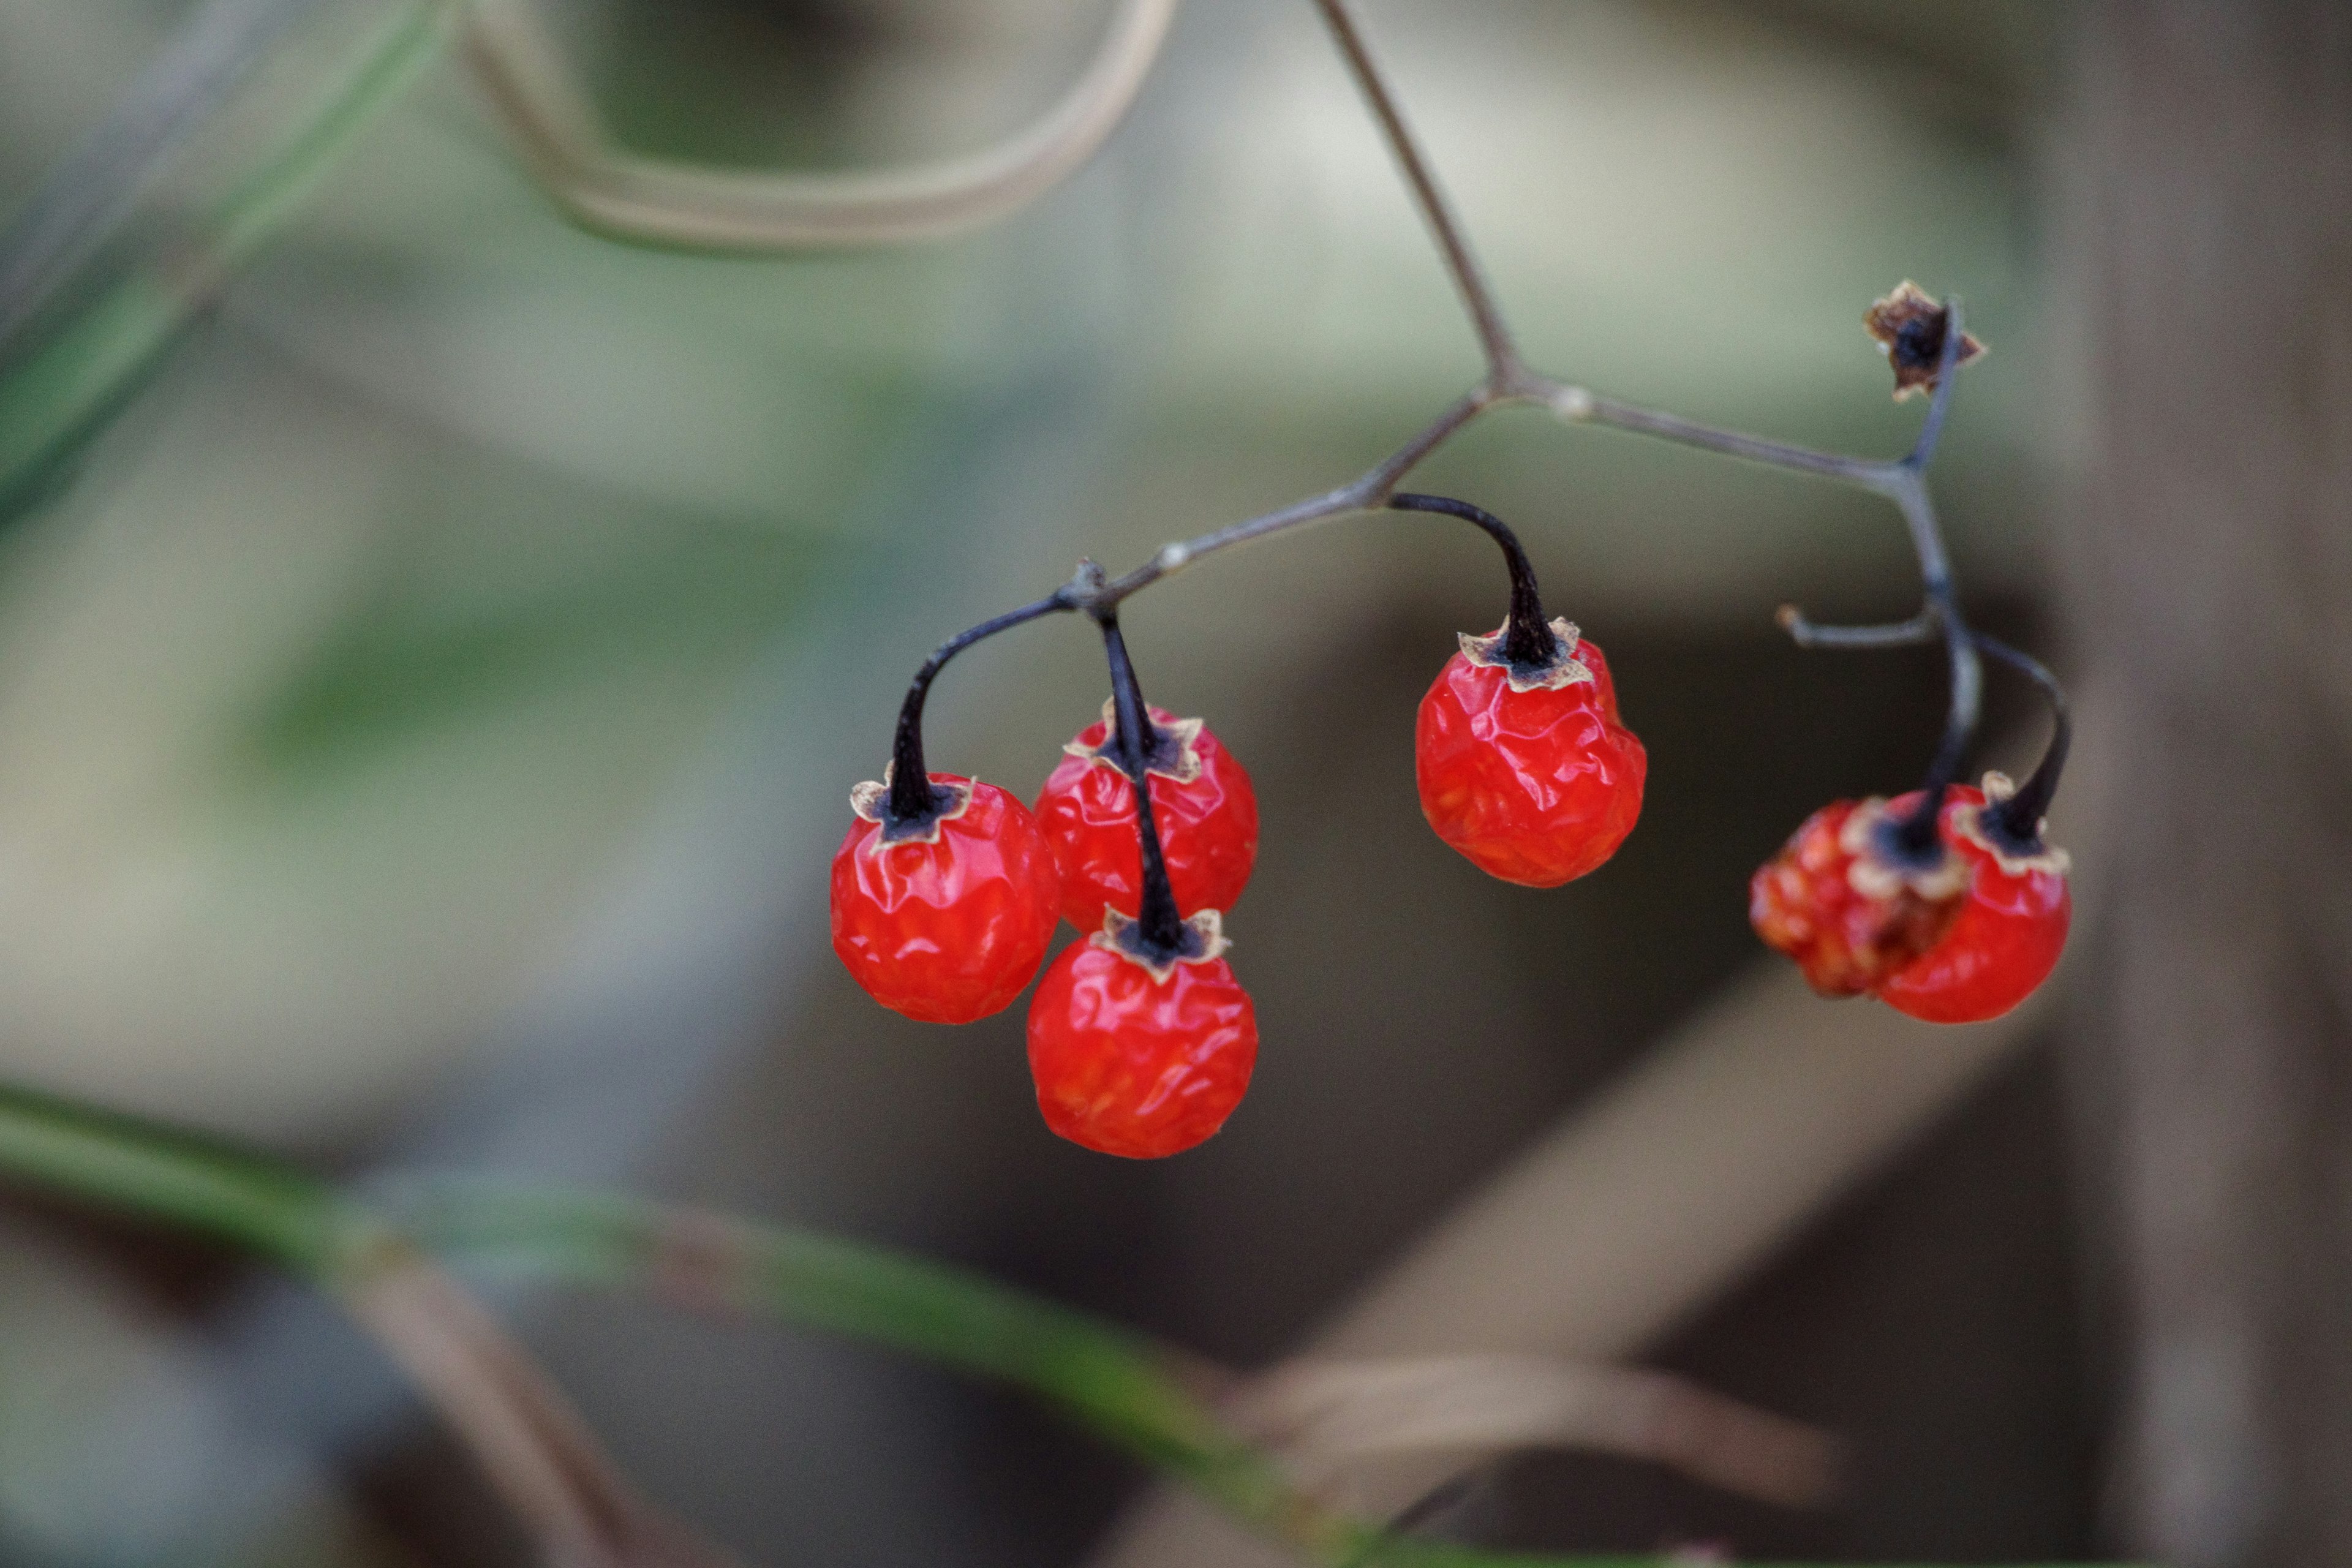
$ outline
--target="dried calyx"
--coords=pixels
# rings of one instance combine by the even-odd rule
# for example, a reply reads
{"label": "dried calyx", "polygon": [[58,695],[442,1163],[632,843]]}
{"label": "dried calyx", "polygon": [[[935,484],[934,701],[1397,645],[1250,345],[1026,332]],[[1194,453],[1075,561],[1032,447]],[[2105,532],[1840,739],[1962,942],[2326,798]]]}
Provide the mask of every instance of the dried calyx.
{"label": "dried calyx", "polygon": [[880,785],[862,784],[852,792],[852,805],[858,815],[880,825],[879,844],[937,841],[940,823],[961,815],[970,803],[969,787],[934,783],[924,770],[919,732],[910,745],[898,747]]}
{"label": "dried calyx", "polygon": [[897,760],[887,765],[882,782],[866,782],[853,787],[849,799],[855,815],[881,827],[875,842],[877,848],[906,843],[939,841],[940,825],[963,816],[971,803],[971,784],[928,782],[924,790],[905,792],[912,801],[911,808],[900,805],[898,784],[903,777],[925,778],[919,766],[911,774],[901,772]]}
{"label": "dried calyx", "polygon": [[[1887,802],[1876,796],[1859,804],[1841,835],[1843,846],[1855,858],[1848,878],[1857,892],[1880,900],[1911,899],[1931,905],[1946,903],[1966,889],[1966,867],[1948,850],[1937,827],[1944,791],[1934,790],[1915,809],[1897,815]],[[1917,842],[1917,824],[1926,822],[1929,838],[1924,847]]]}
{"label": "dried calyx", "polygon": [[1484,636],[1465,633],[1458,635],[1462,654],[1471,665],[1502,668],[1512,689],[1522,692],[1541,689],[1557,689],[1580,682],[1594,681],[1591,668],[1573,655],[1580,638],[1580,629],[1564,617],[1555,617],[1549,623],[1556,651],[1549,660],[1527,661],[1514,659],[1507,650],[1511,626]]}
{"label": "dried calyx", "polygon": [[1902,815],[1884,814],[1874,822],[1870,837],[1870,853],[1885,864],[1912,878],[1932,873],[1948,864],[1948,855],[1941,835],[1939,821],[1951,781],[1940,777],[1930,782],[1916,805]]}
{"label": "dried calyx", "polygon": [[1104,928],[1087,939],[1097,946],[1113,952],[1146,968],[1157,983],[1168,982],[1180,963],[1204,963],[1219,958],[1230,945],[1222,930],[1222,913],[1215,910],[1202,910],[1178,922],[1178,931],[1173,944],[1164,944],[1145,934],[1142,921],[1112,909],[1106,910]]}
{"label": "dried calyx", "polygon": [[[1950,310],[1906,279],[1891,293],[1874,302],[1864,317],[1864,326],[1889,361],[1895,375],[1895,397],[1899,401],[1937,387],[1941,376],[1951,319]],[[1985,352],[1983,343],[1963,331],[1952,362],[1955,367],[1969,363]]]}
{"label": "dried calyx", "polygon": [[[1205,767],[1197,744],[1205,721],[1199,718],[1175,719],[1164,723],[1155,722],[1148,706],[1141,710],[1147,735],[1143,750],[1146,772],[1181,784],[1198,781]],[[1064,752],[1110,767],[1131,778],[1117,712],[1117,699],[1105,700],[1102,716],[1106,734],[1099,744],[1089,746],[1076,741],[1065,743]]]}
{"label": "dried calyx", "polygon": [[[2018,877],[2035,870],[2063,876],[2071,869],[2068,853],[2045,842],[2043,816],[2030,804],[2021,813],[2016,803],[2026,798],[2033,780],[2022,791],[2003,773],[1987,772],[1980,785],[1988,804],[1960,819],[1960,830],[1989,852],[2004,872]],[[2016,824],[2021,820],[2028,826],[2021,832]]]}

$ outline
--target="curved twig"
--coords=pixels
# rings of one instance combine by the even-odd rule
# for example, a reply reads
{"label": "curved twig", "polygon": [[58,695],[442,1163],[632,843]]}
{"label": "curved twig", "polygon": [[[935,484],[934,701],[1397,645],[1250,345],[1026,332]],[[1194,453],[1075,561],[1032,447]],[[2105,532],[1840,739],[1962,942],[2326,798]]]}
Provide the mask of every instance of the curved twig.
{"label": "curved twig", "polygon": [[415,1247],[389,1242],[368,1263],[337,1282],[335,1292],[348,1313],[401,1369],[479,1464],[486,1479],[528,1530],[550,1568],[739,1568],[738,1561],[646,1502],[625,1479],[571,1403],[472,1294]]}
{"label": "curved twig", "polygon": [[1160,51],[1178,0],[1121,0],[1095,58],[1054,108],[1020,133],[980,153],[874,173],[751,173],[717,169],[625,152],[615,145],[528,0],[476,0],[464,52],[502,125],[538,178],[579,222],[614,237],[718,249],[782,251],[862,246],[935,237],[971,227],[1014,211],[1065,179],[1098,149],[1130,107]]}
{"label": "curved twig", "polygon": [[1815,1428],[1736,1401],[1677,1376],[1647,1369],[1539,1355],[1486,1353],[1292,1362],[1255,1384],[1231,1411],[1244,1432],[1271,1445],[1308,1485],[1318,1486],[1361,1462],[1389,1456],[1443,1453],[1461,1458],[1536,1447],[1583,1448],[1666,1466],[1731,1492],[1788,1508],[1820,1508],[1836,1495],[1838,1464],[1835,1440]]}

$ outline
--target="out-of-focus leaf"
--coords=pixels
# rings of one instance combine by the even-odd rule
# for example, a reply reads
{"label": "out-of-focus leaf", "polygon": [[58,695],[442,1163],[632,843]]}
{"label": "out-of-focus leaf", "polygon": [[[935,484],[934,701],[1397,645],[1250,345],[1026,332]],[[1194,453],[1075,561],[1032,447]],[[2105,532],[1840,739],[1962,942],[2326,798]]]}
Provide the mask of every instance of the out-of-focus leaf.
{"label": "out-of-focus leaf", "polygon": [[[26,241],[26,297],[7,301],[9,332],[0,336],[0,509],[18,501],[129,395],[184,326],[263,245],[344,150],[436,53],[459,6],[455,0],[396,0],[372,5],[356,38],[329,52],[336,57],[324,85],[287,110],[270,91],[274,113],[249,110],[249,118],[285,121],[270,130],[242,123],[229,129],[262,143],[223,195],[126,244],[130,256],[100,246],[97,233],[74,232],[71,246],[91,250],[99,277],[45,274],[37,234]],[[181,146],[178,133],[123,149],[126,154],[159,162]],[[37,229],[50,226],[49,205],[37,199],[25,220]],[[100,205],[92,214],[129,223],[131,213]],[[277,29],[257,27],[253,43],[269,42]],[[64,173],[74,178],[83,160],[76,159]]]}
{"label": "out-of-focus leaf", "polygon": [[589,686],[659,666],[689,677],[697,666],[740,658],[770,639],[798,613],[822,546],[803,535],[740,524],[667,529],[661,545],[610,561],[592,575],[461,615],[429,594],[392,591],[337,625],[285,687],[257,714],[251,732],[257,762],[282,776],[366,766],[385,749],[410,742],[419,728],[461,721],[572,686]]}
{"label": "out-of-focus leaf", "polygon": [[276,41],[317,0],[205,0],[115,103],[105,121],[58,163],[0,236],[0,346],[23,327],[46,296],[119,225],[140,192],[173,148],[184,141]]}

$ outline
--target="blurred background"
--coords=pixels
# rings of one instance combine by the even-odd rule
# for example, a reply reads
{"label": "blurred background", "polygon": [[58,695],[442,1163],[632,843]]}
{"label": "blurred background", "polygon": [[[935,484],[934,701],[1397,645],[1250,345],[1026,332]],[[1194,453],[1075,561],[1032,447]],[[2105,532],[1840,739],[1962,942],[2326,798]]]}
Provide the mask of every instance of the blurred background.
{"label": "blurred background", "polygon": [[[1293,1352],[1422,1235],[1750,973],[1746,877],[1820,803],[1909,784],[1942,722],[1938,654],[1798,654],[1770,613],[1899,619],[1917,595],[1897,517],[1864,495],[1516,411],[1475,426],[1415,477],[1519,528],[1553,605],[1605,646],[1653,770],[1642,827],[1602,874],[1540,896],[1479,878],[1418,822],[1409,755],[1412,706],[1461,632],[1497,621],[1504,584],[1484,543],[1431,518],[1355,519],[1220,558],[1136,601],[1124,621],[1149,695],[1209,722],[1255,774],[1265,821],[1258,875],[1228,924],[1265,1041],[1248,1103],[1202,1152],[1139,1166],[1057,1143],[1034,1115],[1017,1010],[960,1030],[915,1026],[870,1004],[827,951],[824,872],[913,668],[939,639],[1064,580],[1351,478],[1477,378],[1475,342],[1385,151],[1305,0],[1192,0],[1128,121],[1076,176],[1001,223],[940,242],[774,258],[627,247],[572,227],[523,167],[454,54],[373,112],[197,320],[54,447],[1,429],[0,486],[0,1075],[250,1140],[367,1184],[436,1168],[611,1184],[914,1248],[1108,1314],[1242,1369]],[[1538,365],[1621,396],[1827,448],[1896,452],[1915,430],[1859,316],[1901,278],[1959,296],[1992,353],[1963,382],[1936,486],[1979,622],[2079,673],[2092,766],[2060,814],[2085,888],[2063,993],[1706,1300],[1646,1328],[1641,1359],[1840,1436],[1848,1495],[1820,1511],[1746,1503],[1628,1460],[1542,1455],[1493,1462],[1434,1528],[1490,1545],[1869,1560],[2351,1560],[2352,1353],[2346,1308],[2342,505],[2352,479],[2352,118],[2345,26],[2327,7],[1676,0],[1365,0],[1362,16]],[[25,1563],[513,1563],[530,1549],[398,1379],[322,1306],[230,1258],[18,1196],[0,1206],[0,1556]],[[646,1490],[756,1563],[1080,1563],[1149,1478],[1021,1399],[872,1352],[611,1302],[507,1292],[496,1298]],[[628,149],[726,167],[858,169],[978,148],[1030,122],[1085,65],[1111,14],[1100,0],[541,0],[567,61]],[[0,336],[19,381],[125,278],[163,277],[284,129],[329,113],[395,4],[249,5],[251,68],[199,126],[152,147],[103,230]],[[22,236],[142,70],[206,12],[184,0],[0,0],[0,218]],[[933,762],[1031,795],[1106,690],[1087,628],[1048,622],[963,658],[931,700]],[[2030,766],[2042,717],[1996,676],[1984,763]],[[1659,1154],[1717,1182],[1711,1123]]]}

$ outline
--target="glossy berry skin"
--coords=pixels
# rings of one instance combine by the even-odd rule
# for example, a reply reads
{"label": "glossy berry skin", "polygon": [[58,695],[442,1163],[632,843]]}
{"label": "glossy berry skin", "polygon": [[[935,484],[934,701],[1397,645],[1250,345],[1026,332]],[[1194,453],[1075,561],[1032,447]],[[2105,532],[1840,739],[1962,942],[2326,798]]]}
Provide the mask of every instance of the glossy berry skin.
{"label": "glossy berry skin", "polygon": [[1968,871],[1967,889],[1947,931],[1923,955],[1896,972],[1875,989],[1880,998],[1907,1015],[1935,1023],[1970,1023],[1997,1017],[2021,1004],[2052,972],[2063,950],[2072,917],[2065,853],[2039,844],[2001,846],[1982,819],[1989,795],[1996,802],[2011,793],[2008,779],[1989,773],[1984,791],[1958,784],[1948,790],[1939,826],[1944,842]]}
{"label": "glossy berry skin", "polygon": [[[1179,719],[1153,707],[1151,720],[1163,742],[1146,771],[1162,852],[1180,912],[1187,916],[1204,910],[1228,910],[1241,895],[1253,871],[1260,822],[1254,790],[1246,772],[1198,719]],[[1131,917],[1139,914],[1141,857],[1132,784],[1125,772],[1099,752],[1110,731],[1109,704],[1104,718],[1078,733],[1044,785],[1036,803],[1036,818],[1053,849],[1062,879],[1062,913],[1085,933],[1101,930],[1107,907]]]}
{"label": "glossy berry skin", "polygon": [[1530,685],[1480,655],[1496,639],[1466,637],[1421,701],[1416,726],[1416,775],[1423,814],[1442,839],[1493,876],[1529,887],[1554,887],[1589,873],[1606,861],[1632,830],[1639,815],[1646,768],[1645,749],[1618,718],[1614,690],[1600,651],[1562,620],[1552,623],[1573,657],[1548,678]]}
{"label": "glossy berry skin", "polygon": [[1925,868],[1905,865],[1884,853],[1883,837],[1901,809],[1875,797],[1866,801],[1838,801],[1814,813],[1750,880],[1750,921],[1764,942],[1793,959],[1814,991],[1832,997],[1865,994],[1928,952],[1943,938],[1959,910],[1966,886],[1965,863],[1945,853]]}
{"label": "glossy berry skin", "polygon": [[1161,1158],[1194,1147],[1216,1132],[1244,1097],[1255,1065],[1258,1039],[1253,1004],[1223,958],[1175,963],[1159,978],[1151,968],[1118,950],[1102,934],[1070,944],[1049,968],[1031,1004],[1027,1050],[1041,1111],[1053,1132],[1093,1151],[1134,1159]]}
{"label": "glossy berry skin", "polygon": [[1604,653],[1598,646],[1589,641],[1578,638],[1572,656],[1591,673],[1598,694],[1601,712],[1611,722],[1622,724],[1615,685]]}
{"label": "glossy berry skin", "polygon": [[998,1012],[1015,1000],[1036,973],[1056,923],[1061,889],[1052,853],[1031,814],[1016,797],[993,785],[934,772],[932,784],[969,791],[961,805],[934,824],[933,837],[885,844],[877,806],[882,786],[864,785],[852,798],[859,812],[833,862],[830,884],[834,949],[858,984],[883,1005],[920,1022],[965,1023]]}

